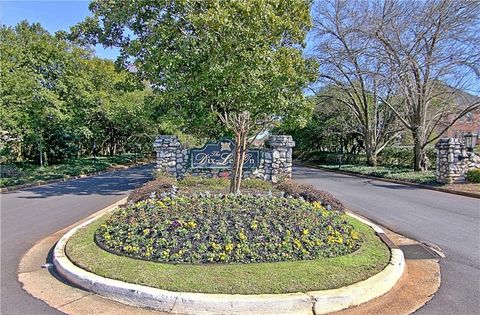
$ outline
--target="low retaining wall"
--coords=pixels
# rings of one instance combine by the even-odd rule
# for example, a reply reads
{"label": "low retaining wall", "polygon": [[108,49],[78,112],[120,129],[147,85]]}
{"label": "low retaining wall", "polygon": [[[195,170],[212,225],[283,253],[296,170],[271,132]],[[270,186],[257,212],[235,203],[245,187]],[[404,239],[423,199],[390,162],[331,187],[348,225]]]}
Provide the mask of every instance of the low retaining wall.
{"label": "low retaining wall", "polygon": [[[53,260],[58,273],[72,283],[84,289],[121,302],[137,306],[151,308],[166,312],[188,314],[324,314],[340,310],[367,302],[384,294],[393,288],[402,275],[405,267],[404,255],[400,249],[390,247],[391,255],[389,264],[379,273],[366,280],[338,289],[286,294],[240,295],[175,292],[105,278],[86,271],[74,265],[65,254],[66,242],[80,229],[97,220],[103,213],[68,231],[57,243],[54,249]],[[352,215],[372,227],[381,238],[386,238],[382,229],[372,223]]]}
{"label": "low retaining wall", "polygon": [[[217,177],[230,177],[231,173],[231,169],[227,167],[223,168],[219,167],[213,168],[193,168],[191,161],[191,150],[184,149],[177,137],[168,135],[161,135],[156,139],[154,143],[157,159],[157,169],[167,173],[177,178],[183,178],[187,173],[194,176]],[[260,155],[258,166],[253,168],[245,168],[243,174],[243,178],[257,178],[269,181],[276,182],[282,178],[290,178],[292,171],[292,148],[296,145],[291,136],[283,135],[269,136],[266,142],[266,148],[259,149]]]}

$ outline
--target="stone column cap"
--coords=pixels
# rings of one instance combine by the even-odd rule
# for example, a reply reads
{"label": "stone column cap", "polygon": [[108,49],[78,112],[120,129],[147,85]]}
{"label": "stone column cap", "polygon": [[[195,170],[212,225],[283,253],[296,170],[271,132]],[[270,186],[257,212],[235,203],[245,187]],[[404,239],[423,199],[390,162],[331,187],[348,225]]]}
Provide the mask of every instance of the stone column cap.
{"label": "stone column cap", "polygon": [[460,140],[461,139],[455,138],[440,138],[436,144],[436,147],[442,146],[457,145],[462,144]]}
{"label": "stone column cap", "polygon": [[154,147],[165,145],[167,145],[173,147],[177,147],[181,145],[179,140],[177,136],[175,135],[159,135],[155,140],[153,146],[154,144]]}
{"label": "stone column cap", "polygon": [[267,140],[267,145],[271,147],[285,147],[290,148],[295,146],[295,142],[293,140],[292,136],[288,135],[270,135]]}

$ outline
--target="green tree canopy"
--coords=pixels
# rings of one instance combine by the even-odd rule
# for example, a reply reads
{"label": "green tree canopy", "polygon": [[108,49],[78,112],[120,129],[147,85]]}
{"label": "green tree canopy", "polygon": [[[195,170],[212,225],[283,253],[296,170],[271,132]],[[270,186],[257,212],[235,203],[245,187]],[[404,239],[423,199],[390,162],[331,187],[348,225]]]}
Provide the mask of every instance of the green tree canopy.
{"label": "green tree canopy", "polygon": [[234,156],[234,173],[231,190],[238,193],[247,139],[269,126],[276,120],[297,120],[310,112],[311,106],[304,97],[303,89],[316,78],[316,67],[314,61],[303,58],[301,49],[305,36],[311,25],[309,13],[309,1],[298,0],[206,1],[178,0],[174,1],[130,1],[120,6],[114,1],[94,1],[89,5],[94,15],[72,29],[73,38],[121,48],[120,62],[125,66],[134,65],[141,78],[149,81],[161,99],[162,113],[171,116],[175,115],[187,130],[208,134],[213,130],[218,132],[218,120],[235,135],[238,150]]}
{"label": "green tree canopy", "polygon": [[[118,149],[126,150],[129,141],[139,141],[133,139],[131,135],[154,134],[155,125],[151,123],[150,115],[143,100],[149,93],[129,71],[118,71],[112,61],[95,58],[90,50],[66,40],[62,34],[51,35],[37,23],[32,25],[25,21],[14,27],[0,26],[0,72],[1,84],[0,107],[2,114],[0,125],[3,138],[10,140],[2,144],[2,158],[9,150],[10,160],[14,160],[20,157],[25,160],[35,159],[41,165],[47,162],[51,163],[92,152],[92,144],[97,142],[100,153],[108,151],[112,154]],[[148,140],[144,136],[142,145]]]}

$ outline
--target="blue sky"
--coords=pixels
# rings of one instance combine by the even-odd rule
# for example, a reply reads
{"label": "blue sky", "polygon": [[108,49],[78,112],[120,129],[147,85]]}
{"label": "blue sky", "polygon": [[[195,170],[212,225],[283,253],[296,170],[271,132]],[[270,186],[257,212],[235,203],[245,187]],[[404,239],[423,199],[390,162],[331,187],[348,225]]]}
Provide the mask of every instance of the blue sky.
{"label": "blue sky", "polygon": [[[46,29],[50,32],[53,33],[59,30],[63,30],[68,31],[71,26],[81,21],[87,16],[91,14],[88,8],[89,1],[75,1],[71,0],[59,1],[20,1],[0,1],[0,23],[9,26],[13,26],[23,20],[27,20],[31,23],[38,22]],[[104,58],[115,59],[119,54],[117,49],[105,49],[100,45],[95,48],[97,56]]]}

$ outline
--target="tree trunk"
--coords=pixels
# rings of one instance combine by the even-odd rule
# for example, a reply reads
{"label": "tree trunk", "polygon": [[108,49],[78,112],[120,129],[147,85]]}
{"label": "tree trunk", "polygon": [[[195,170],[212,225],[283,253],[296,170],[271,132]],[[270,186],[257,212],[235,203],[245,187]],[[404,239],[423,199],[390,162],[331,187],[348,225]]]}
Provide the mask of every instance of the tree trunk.
{"label": "tree trunk", "polygon": [[42,147],[39,143],[39,165],[42,166],[43,166],[43,154]]}
{"label": "tree trunk", "polygon": [[373,166],[373,167],[377,166],[377,154],[375,149],[373,146],[370,135],[370,132],[367,131],[365,138],[365,148],[367,160],[367,165],[369,166]]}
{"label": "tree trunk", "polygon": [[235,139],[235,149],[232,170],[230,186],[229,192],[235,194],[240,194],[240,190],[243,173],[243,166],[245,159],[246,148],[247,140],[247,136],[246,131],[242,131],[236,132]]}
{"label": "tree trunk", "polygon": [[412,134],[414,145],[414,170],[417,171],[424,171],[427,169],[426,156],[425,151],[422,144],[422,141],[419,134],[417,130],[412,130]]}
{"label": "tree trunk", "polygon": [[417,171],[426,171],[427,169],[426,156],[425,151],[422,146],[422,144],[420,140],[414,138],[414,170]]}

